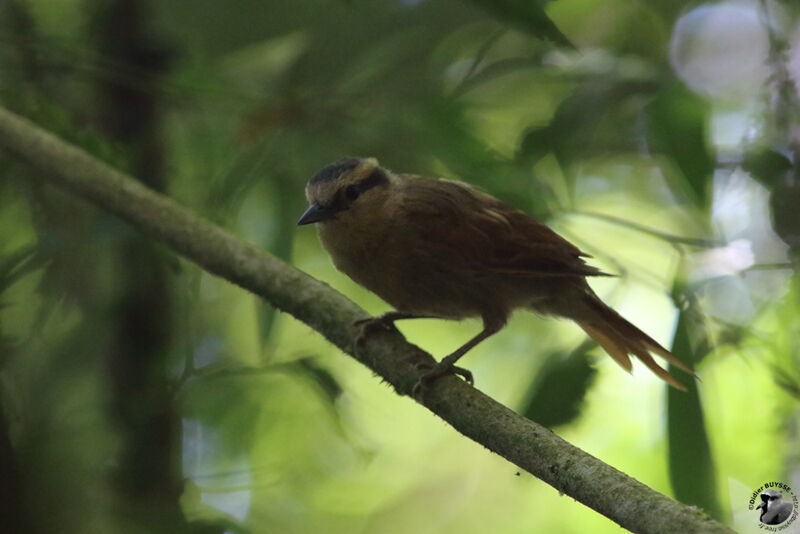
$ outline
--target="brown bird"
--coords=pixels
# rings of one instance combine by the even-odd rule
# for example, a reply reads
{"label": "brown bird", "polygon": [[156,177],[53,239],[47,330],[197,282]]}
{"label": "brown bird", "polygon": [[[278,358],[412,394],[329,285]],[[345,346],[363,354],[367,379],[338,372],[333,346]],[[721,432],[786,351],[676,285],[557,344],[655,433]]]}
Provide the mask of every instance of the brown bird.
{"label": "brown bird", "polygon": [[608,276],[582,259],[589,256],[532,217],[462,182],[393,173],[380,167],[374,158],[346,158],[322,168],[309,182],[305,190],[309,206],[296,224],[318,223],[319,238],[338,269],[397,309],[363,322],[364,326],[392,324],[395,320],[422,317],[460,320],[469,317],[481,317],[483,330],[424,374],[419,386],[444,374],[457,373],[472,383],[471,372],[455,366],[458,359],[483,340],[502,329],[512,312],[521,307],[542,314],[572,319],[629,373],[632,367],[629,355],[635,356],[668,384],[685,391],[686,387],[653,360],[651,352],[693,375],[690,367],[602,302],[585,281],[587,276]]}

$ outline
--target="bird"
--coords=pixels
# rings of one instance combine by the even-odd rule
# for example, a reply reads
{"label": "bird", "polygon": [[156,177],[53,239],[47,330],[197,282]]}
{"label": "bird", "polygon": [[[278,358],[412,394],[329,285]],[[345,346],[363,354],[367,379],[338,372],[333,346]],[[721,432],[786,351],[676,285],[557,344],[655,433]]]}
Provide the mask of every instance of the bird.
{"label": "bird", "polygon": [[611,276],[584,261],[590,256],[533,217],[464,182],[393,172],[380,166],[376,158],[347,157],[323,167],[308,182],[304,191],[309,205],[297,222],[298,226],[316,224],[320,241],[329,254],[336,268],[392,306],[395,310],[357,322],[365,333],[377,326],[390,327],[400,319],[427,318],[458,320],[474,317],[482,319],[483,330],[423,373],[414,391],[447,374],[456,374],[473,384],[472,372],[454,365],[465,353],[503,328],[513,311],[520,309],[573,320],[622,367],[631,373],[631,355],[640,360],[657,376],[681,391],[687,387],[654,360],[651,352],[695,377],[692,368],[604,303],[587,284],[587,277]]}
{"label": "bird", "polygon": [[755,509],[762,510],[760,516],[760,521],[765,524],[776,525],[781,523],[788,519],[792,513],[794,508],[792,503],[782,499],[782,492],[772,489],[766,489],[760,494],[762,501]]}

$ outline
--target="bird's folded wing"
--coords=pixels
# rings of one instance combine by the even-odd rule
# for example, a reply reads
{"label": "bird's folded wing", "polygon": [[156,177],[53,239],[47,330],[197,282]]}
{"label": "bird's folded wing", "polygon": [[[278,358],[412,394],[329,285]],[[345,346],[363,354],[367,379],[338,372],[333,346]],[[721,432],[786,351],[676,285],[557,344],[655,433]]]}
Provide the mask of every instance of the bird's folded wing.
{"label": "bird's folded wing", "polygon": [[444,258],[457,258],[477,271],[488,274],[529,277],[609,276],[596,268],[586,264],[583,258],[588,256],[542,223],[491,196],[460,182],[419,178],[410,178],[403,189],[399,209],[402,215],[415,223],[408,226],[422,229],[421,239],[440,248]]}

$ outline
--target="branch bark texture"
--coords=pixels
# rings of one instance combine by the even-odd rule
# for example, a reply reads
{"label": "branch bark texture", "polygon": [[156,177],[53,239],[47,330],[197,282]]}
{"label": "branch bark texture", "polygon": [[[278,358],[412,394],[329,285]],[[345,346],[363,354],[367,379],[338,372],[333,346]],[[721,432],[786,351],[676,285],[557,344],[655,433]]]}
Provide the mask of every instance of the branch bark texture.
{"label": "branch bark texture", "polygon": [[[207,221],[163,195],[156,193],[77,148],[64,142],[22,118],[0,107],[0,147],[43,172],[40,176],[130,223],[148,236],[163,242],[176,252],[208,271],[260,296],[277,308],[304,322],[380,376],[402,395],[409,395],[420,374],[418,364],[434,362],[430,355],[410,344],[396,331],[377,332],[367,337],[359,347],[355,346],[356,332],[351,323],[367,316],[365,311],[330,287]],[[457,378],[450,375],[435,382],[418,401],[460,432],[574,499],[593,509],[632,532],[657,534],[732,533],[730,529],[699,510],[670,499],[563,440],[549,430],[519,415]]]}

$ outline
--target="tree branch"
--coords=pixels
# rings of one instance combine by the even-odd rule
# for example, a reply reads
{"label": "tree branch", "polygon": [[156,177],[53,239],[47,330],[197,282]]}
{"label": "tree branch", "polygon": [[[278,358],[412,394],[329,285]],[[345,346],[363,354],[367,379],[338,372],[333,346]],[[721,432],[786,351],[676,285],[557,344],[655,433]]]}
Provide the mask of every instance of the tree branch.
{"label": "tree branch", "polygon": [[[175,251],[204,269],[260,296],[277,308],[294,316],[325,336],[329,341],[378,374],[402,395],[409,395],[421,372],[417,364],[434,362],[431,356],[409,343],[396,331],[376,332],[355,351],[356,332],[351,323],[368,315],[360,307],[328,286],[205,220],[163,195],[156,193],[77,148],[62,141],[26,120],[0,108],[0,147],[43,172],[42,178],[79,196],[127,221],[149,236],[165,243]],[[633,532],[642,533],[733,533],[730,529],[695,508],[681,504],[659,493],[568,443],[547,429],[517,414],[455,377],[449,376],[437,381],[427,389],[421,403],[460,432],[540,479]]]}

